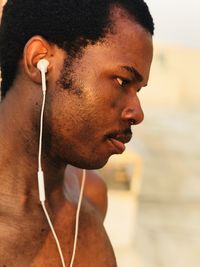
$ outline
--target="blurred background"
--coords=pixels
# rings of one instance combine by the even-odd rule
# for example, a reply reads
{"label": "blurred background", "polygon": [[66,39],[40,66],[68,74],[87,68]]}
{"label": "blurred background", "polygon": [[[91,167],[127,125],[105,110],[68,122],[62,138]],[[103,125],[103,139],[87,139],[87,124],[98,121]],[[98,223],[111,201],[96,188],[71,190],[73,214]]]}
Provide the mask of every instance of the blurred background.
{"label": "blurred background", "polygon": [[200,119],[200,20],[199,16],[200,8],[200,2],[196,0],[146,0],[155,22],[154,55],[149,86],[140,92],[140,98],[145,114],[144,123],[133,128],[133,140],[127,147],[127,152],[119,158],[113,157],[105,168],[101,172],[106,179],[109,187],[109,209],[105,223],[114,246],[118,261],[119,267],[200,267],[200,261]]}
{"label": "blurred background", "polygon": [[[99,171],[106,181],[109,189],[109,206],[105,224],[115,250],[118,263],[118,267],[200,267],[200,261],[200,133],[200,21],[199,17],[200,5],[199,0],[146,0],[155,22],[154,50],[154,58],[149,85],[140,92],[140,97],[145,114],[145,119],[143,124],[133,128],[133,141],[127,145],[127,151],[121,156],[113,156],[105,168]],[[4,2],[0,0],[0,5]]]}

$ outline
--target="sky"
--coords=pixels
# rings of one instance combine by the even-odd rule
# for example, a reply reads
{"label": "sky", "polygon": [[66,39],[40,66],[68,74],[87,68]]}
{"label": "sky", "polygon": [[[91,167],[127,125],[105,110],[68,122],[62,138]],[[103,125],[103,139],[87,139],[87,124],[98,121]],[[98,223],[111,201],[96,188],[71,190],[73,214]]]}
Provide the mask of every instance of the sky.
{"label": "sky", "polygon": [[162,43],[176,44],[182,46],[200,48],[200,0],[144,0],[148,5],[152,15],[154,19],[155,27],[155,34],[154,39]]}

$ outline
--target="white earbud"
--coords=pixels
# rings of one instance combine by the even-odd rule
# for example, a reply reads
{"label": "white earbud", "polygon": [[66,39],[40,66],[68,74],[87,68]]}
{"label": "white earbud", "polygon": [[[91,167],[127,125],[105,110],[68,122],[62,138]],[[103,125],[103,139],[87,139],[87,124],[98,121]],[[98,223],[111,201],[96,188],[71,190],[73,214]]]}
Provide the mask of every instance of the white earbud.
{"label": "white earbud", "polygon": [[42,60],[39,60],[37,64],[37,68],[40,70],[42,79],[42,88],[44,94],[46,91],[46,75],[45,75],[48,70],[49,62],[49,61],[45,59],[40,59]]}
{"label": "white earbud", "polygon": [[45,59],[40,59],[42,60],[39,60],[37,64],[37,68],[43,73],[46,73],[47,71],[47,69],[49,65],[49,61]]}

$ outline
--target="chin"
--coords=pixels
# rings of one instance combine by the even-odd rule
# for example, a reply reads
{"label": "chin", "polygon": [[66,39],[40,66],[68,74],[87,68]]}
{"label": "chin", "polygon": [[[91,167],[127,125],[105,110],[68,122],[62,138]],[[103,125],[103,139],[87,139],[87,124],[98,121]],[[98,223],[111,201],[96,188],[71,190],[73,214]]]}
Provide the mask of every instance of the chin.
{"label": "chin", "polygon": [[74,162],[70,162],[69,164],[82,169],[92,170],[95,169],[99,169],[105,166],[105,165],[108,161],[109,158],[99,160],[101,159],[96,160],[92,159],[94,160],[84,160],[77,162],[78,161]]}

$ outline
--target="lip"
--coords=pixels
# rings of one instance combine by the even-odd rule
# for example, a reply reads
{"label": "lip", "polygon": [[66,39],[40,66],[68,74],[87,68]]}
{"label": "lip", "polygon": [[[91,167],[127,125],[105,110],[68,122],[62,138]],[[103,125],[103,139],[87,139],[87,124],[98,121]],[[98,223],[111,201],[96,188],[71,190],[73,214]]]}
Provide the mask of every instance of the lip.
{"label": "lip", "polygon": [[119,154],[123,153],[126,147],[125,148],[125,143],[127,143],[131,140],[132,136],[132,132],[130,128],[126,128],[126,129],[119,131],[114,131],[106,135],[106,138],[112,146],[113,149],[114,147],[114,152],[115,154]]}
{"label": "lip", "polygon": [[112,136],[110,137],[124,144],[129,142],[130,141],[132,137],[132,133],[130,131],[129,133],[123,134],[117,134],[116,136]]}
{"label": "lip", "polygon": [[124,143],[118,140],[113,138],[109,138],[108,140],[109,140],[113,147],[114,147],[117,154],[122,154],[124,152],[125,148],[126,148]]}

